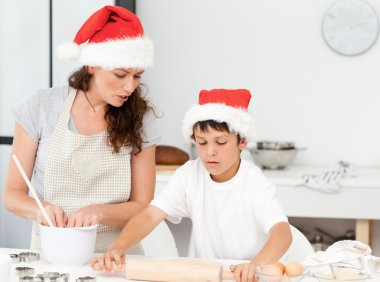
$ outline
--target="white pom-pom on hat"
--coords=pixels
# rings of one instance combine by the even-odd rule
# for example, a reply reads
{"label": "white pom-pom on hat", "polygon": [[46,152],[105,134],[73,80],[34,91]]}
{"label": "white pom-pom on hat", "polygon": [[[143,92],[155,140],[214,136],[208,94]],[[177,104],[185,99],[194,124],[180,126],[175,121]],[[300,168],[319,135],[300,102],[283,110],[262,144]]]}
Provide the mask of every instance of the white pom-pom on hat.
{"label": "white pom-pom on hat", "polygon": [[80,57],[80,46],[75,43],[71,42],[72,43],[68,42],[58,45],[57,49],[57,53],[58,59],[63,60],[67,59],[70,60],[78,60]]}

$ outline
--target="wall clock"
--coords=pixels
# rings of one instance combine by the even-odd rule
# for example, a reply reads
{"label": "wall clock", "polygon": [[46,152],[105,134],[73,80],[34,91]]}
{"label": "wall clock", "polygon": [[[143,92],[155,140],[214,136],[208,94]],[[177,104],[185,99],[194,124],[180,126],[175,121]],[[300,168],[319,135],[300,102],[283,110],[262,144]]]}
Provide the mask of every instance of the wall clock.
{"label": "wall clock", "polygon": [[340,0],[329,7],[322,21],[322,33],[325,40],[329,47],[341,55],[352,56],[362,54],[371,48],[374,44],[378,36],[379,26],[378,18],[375,12],[366,2],[359,0]]}

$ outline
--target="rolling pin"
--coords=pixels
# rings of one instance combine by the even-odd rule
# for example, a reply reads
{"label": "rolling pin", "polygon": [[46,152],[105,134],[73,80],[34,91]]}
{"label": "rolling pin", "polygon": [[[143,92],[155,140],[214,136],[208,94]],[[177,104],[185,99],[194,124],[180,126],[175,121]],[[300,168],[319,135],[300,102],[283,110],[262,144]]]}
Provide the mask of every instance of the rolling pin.
{"label": "rolling pin", "polygon": [[224,280],[234,280],[232,272],[228,269],[223,270],[223,266],[217,263],[198,259],[164,259],[142,258],[126,258],[125,268],[118,271],[125,271],[126,277],[130,280],[138,280],[160,282],[220,282]]}

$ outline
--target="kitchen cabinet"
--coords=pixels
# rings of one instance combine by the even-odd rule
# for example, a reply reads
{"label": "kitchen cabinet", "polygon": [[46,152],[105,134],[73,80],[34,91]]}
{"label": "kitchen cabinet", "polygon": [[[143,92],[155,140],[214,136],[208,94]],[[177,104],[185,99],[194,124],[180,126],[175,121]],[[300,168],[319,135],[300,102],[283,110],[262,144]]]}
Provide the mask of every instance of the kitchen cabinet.
{"label": "kitchen cabinet", "polygon": [[340,182],[342,189],[337,193],[332,194],[324,193],[302,186],[295,186],[298,178],[305,174],[318,174],[327,169],[323,167],[290,167],[289,169],[278,171],[264,171],[270,180],[278,187],[278,197],[282,204],[288,216],[301,217],[308,217],[352,219],[356,219],[356,239],[370,245],[371,220],[380,220],[380,209],[378,205],[378,201],[380,194],[380,169],[370,168],[358,168],[358,177],[345,177]]}
{"label": "kitchen cabinet", "polygon": [[[277,186],[277,196],[283,207],[287,216],[292,217],[317,218],[355,219],[356,225],[356,239],[371,246],[371,220],[380,220],[380,210],[378,202],[380,198],[380,169],[370,168],[358,168],[358,177],[344,177],[340,182],[342,189],[337,193],[331,194],[322,192],[303,186],[297,186],[298,180],[303,174],[313,174],[317,175],[326,170],[326,167],[296,166],[291,166],[283,170],[264,170],[264,172],[271,182]],[[156,182],[156,195],[162,191],[169,180],[176,167],[158,167]]]}

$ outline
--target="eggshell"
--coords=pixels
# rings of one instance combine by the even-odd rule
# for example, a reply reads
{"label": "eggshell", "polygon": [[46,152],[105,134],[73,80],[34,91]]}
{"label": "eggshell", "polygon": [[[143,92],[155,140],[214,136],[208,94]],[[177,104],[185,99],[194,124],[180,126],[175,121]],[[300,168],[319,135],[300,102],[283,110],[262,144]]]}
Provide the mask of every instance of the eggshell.
{"label": "eggshell", "polygon": [[287,276],[297,276],[302,274],[303,272],[303,268],[301,264],[299,262],[295,261],[291,261],[286,265],[285,270],[285,272]]}
{"label": "eggshell", "polygon": [[282,274],[286,273],[285,272],[285,265],[283,263],[276,261],[274,262],[272,262],[271,265],[273,265],[279,268]]}
{"label": "eggshell", "polygon": [[269,265],[262,266],[262,268],[261,269],[263,274],[273,276],[282,276],[282,272],[281,271],[277,266],[269,264]]}
{"label": "eggshell", "polygon": [[269,282],[281,282],[281,280],[283,277],[283,275],[281,271],[278,267],[274,265],[269,264],[267,265],[261,266],[261,271],[264,276],[264,281]]}

